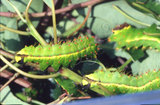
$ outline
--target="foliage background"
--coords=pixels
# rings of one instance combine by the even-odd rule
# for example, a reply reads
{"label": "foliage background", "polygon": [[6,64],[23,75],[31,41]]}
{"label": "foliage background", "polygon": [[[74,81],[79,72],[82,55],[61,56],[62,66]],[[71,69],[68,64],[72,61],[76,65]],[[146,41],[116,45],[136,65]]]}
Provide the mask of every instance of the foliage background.
{"label": "foliage background", "polygon": [[[132,56],[126,51],[122,50],[116,51],[114,43],[108,43],[107,39],[112,33],[112,29],[121,24],[126,23],[131,25],[137,28],[143,28],[148,27],[148,25],[157,24],[155,25],[160,26],[160,21],[154,17],[154,15],[146,12],[130,4],[137,1],[135,0],[119,0],[115,1],[113,0],[107,1],[103,0],[105,1],[93,6],[89,17],[85,25],[77,34],[90,34],[95,35],[97,41],[100,45],[102,49],[98,55],[98,59],[107,67],[118,67],[123,63],[120,61],[125,61]],[[34,99],[39,100],[42,102],[47,103],[57,99],[63,92],[61,88],[55,81],[51,79],[47,80],[29,80],[31,79],[27,80],[34,84],[35,90],[29,90],[28,94],[26,89],[20,88],[18,91],[13,89],[14,85],[12,83],[10,87],[12,91],[10,91],[9,87],[5,88],[2,92],[4,92],[3,96],[8,93],[13,92],[14,94],[19,92],[23,92]],[[78,8],[68,12],[57,14],[57,32],[59,37],[65,37],[64,33],[69,30],[70,30],[78,23],[82,23],[87,13],[88,9],[87,7],[83,8]],[[32,36],[23,36],[6,30],[4,31],[0,31],[0,42],[4,43],[5,51],[15,53],[21,49],[26,45],[34,45],[38,43]],[[149,70],[154,69],[160,69],[160,53],[153,50],[147,49],[145,55],[146,57],[142,60],[137,60],[129,65],[128,69],[130,69],[134,75],[141,74]],[[48,42],[53,42],[53,37],[50,35],[53,35],[51,20],[52,22],[51,16],[37,17],[32,16],[31,20],[33,24],[37,29],[45,40]],[[2,16],[0,18],[0,23],[8,27],[15,29],[26,31],[28,27],[20,19]],[[51,0],[33,0],[33,1],[29,10],[29,13],[40,13],[46,11],[50,11],[51,4]],[[90,62],[79,62],[73,70],[78,70],[82,74],[87,74],[98,68],[102,68],[100,66]],[[152,11],[157,15],[160,15],[160,0],[142,0],[138,2],[144,3],[144,7]],[[28,3],[28,0],[12,0],[11,2],[17,7],[19,11],[23,13]],[[0,12],[15,12],[13,8],[9,6],[7,0],[2,0],[0,4]],[[57,9],[63,8],[69,5],[66,0],[60,0],[55,3]],[[114,5],[118,7],[122,11],[129,16],[147,25],[144,25],[138,23],[128,18],[114,8]],[[23,101],[19,102],[19,99],[13,99],[15,98],[12,94],[7,96],[7,97],[4,101],[2,97],[1,101],[3,100],[3,103],[8,103],[8,99],[14,100],[18,103],[24,104]],[[71,0],[73,4],[83,3],[87,2],[87,0]],[[71,80],[66,79],[67,83],[59,83],[61,84],[65,84],[66,87]],[[70,89],[74,94],[73,90],[79,87],[74,86]],[[3,78],[3,82],[7,80]],[[76,93],[77,97],[80,93]],[[46,91],[41,90],[45,88]],[[30,67],[25,69],[31,69]],[[62,80],[66,80],[63,77]],[[59,82],[63,82],[60,79]]]}

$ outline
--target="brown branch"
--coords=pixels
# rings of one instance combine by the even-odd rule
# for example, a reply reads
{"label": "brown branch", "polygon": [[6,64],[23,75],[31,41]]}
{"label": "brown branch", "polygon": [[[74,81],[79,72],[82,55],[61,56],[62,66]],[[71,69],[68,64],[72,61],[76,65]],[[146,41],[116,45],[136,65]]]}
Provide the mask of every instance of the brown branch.
{"label": "brown branch", "polygon": [[9,17],[17,17],[18,15],[16,13],[10,12],[0,12],[0,16]]}
{"label": "brown branch", "polygon": [[7,86],[14,80],[19,76],[19,73],[15,73],[4,85],[0,88],[0,92]]}
{"label": "brown branch", "polygon": [[[70,11],[74,9],[86,7],[90,5],[94,5],[103,1],[106,1],[104,0],[91,0],[89,1],[77,4],[73,4],[63,8],[55,10],[55,13],[58,14]],[[38,17],[51,16],[52,15],[52,11],[48,11],[50,12],[35,13],[28,14],[30,15],[28,16],[34,17]],[[0,12],[0,16],[11,17],[17,17],[17,14],[12,12]]]}
{"label": "brown branch", "polygon": [[0,50],[0,55],[2,55],[8,58],[13,59],[14,59],[14,55],[1,49]]}
{"label": "brown branch", "polygon": [[81,25],[72,33],[66,38],[69,38],[70,37],[80,30],[85,24],[88,19],[89,16],[92,8],[92,6],[88,6],[88,11],[86,16]]}
{"label": "brown branch", "polygon": [[[0,55],[2,55],[6,57],[14,60],[14,57],[15,55],[11,53],[5,51],[1,49],[0,50]],[[38,65],[34,63],[28,63],[30,62],[26,63],[25,65],[34,67],[35,68],[38,70],[39,70],[39,66]]]}
{"label": "brown branch", "polygon": [[[31,86],[32,84],[28,81],[22,78],[18,78],[14,80],[14,82],[26,88],[32,87]],[[10,79],[14,74],[6,70],[2,70],[4,71],[0,72],[0,77],[7,78],[5,79]]]}
{"label": "brown branch", "polygon": [[86,99],[90,99],[92,97],[90,96],[85,96],[81,97],[71,97],[71,100],[77,100]]}

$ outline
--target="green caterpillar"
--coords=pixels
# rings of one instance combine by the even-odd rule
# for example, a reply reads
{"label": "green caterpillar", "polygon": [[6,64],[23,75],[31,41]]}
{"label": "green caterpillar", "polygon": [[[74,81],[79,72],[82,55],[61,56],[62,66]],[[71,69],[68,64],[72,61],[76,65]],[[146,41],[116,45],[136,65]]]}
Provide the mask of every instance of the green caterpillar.
{"label": "green caterpillar", "polygon": [[114,34],[113,35],[109,37],[108,41],[113,41],[117,43],[116,49],[123,48],[123,47],[128,49],[128,50],[133,47],[137,48],[142,46],[142,48],[144,48],[148,47],[156,49],[160,51],[160,37],[158,36],[152,36],[152,34],[156,34],[160,33],[160,29],[158,29],[157,30],[156,25],[152,25],[152,26],[147,28],[141,29],[137,29],[133,27],[129,26],[124,28],[120,30],[113,30]]}
{"label": "green caterpillar", "polygon": [[124,74],[120,74],[119,72],[112,72],[108,71],[98,70],[92,74],[87,75],[83,78],[85,78],[82,83],[84,85],[90,84],[90,89],[95,91],[100,94],[107,96],[110,95],[104,90],[106,90],[110,93],[114,94],[118,94],[131,93],[140,92],[153,90],[160,89],[160,68],[159,71],[155,71],[155,70],[148,72],[140,76],[135,77],[133,76],[128,76]]}
{"label": "green caterpillar", "polygon": [[72,41],[61,44],[52,45],[48,45],[44,47],[40,46],[42,45],[35,46],[37,47],[32,46],[26,47],[24,48],[16,54],[15,58],[16,62],[22,60],[25,62],[32,62],[37,63],[40,65],[40,69],[43,70],[44,70],[49,66],[51,66],[57,71],[61,65],[65,67],[68,67],[69,65],[72,67],[75,65],[77,60],[81,58],[88,57],[96,57],[97,51],[97,45],[95,42],[93,37],[87,37],[83,36],[85,37],[80,37]]}

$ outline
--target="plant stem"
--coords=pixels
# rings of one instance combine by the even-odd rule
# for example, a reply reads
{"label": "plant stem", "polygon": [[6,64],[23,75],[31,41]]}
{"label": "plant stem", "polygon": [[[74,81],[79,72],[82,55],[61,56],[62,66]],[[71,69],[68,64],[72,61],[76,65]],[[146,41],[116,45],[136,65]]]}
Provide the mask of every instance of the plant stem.
{"label": "plant stem", "polygon": [[132,61],[132,58],[129,59],[121,66],[117,69],[118,72],[122,72],[127,65]]}
{"label": "plant stem", "polygon": [[[1,72],[7,68],[9,66],[7,65],[3,66],[1,69],[0,67],[0,72]],[[14,63],[14,60],[12,60],[11,63]]]}
{"label": "plant stem", "polygon": [[70,70],[66,68],[62,68],[60,72],[62,76],[68,77],[68,78],[72,80],[78,84],[81,84],[83,78],[77,74]]}
{"label": "plant stem", "polygon": [[[104,1],[108,1],[106,0],[91,0],[89,1],[76,4],[73,4],[63,8],[55,10],[56,15],[57,14],[64,13],[70,11],[74,9],[86,7],[89,5],[94,5],[100,3]],[[31,13],[30,16],[33,17],[38,17],[51,16],[52,14],[52,12],[44,12],[40,13]],[[0,16],[9,17],[17,17],[17,14],[16,14],[12,12],[0,12]]]}
{"label": "plant stem", "polygon": [[6,29],[0,28],[0,32],[4,31]]}
{"label": "plant stem", "polygon": [[[12,82],[14,82],[19,85],[26,88],[31,88],[32,83],[31,83],[25,79],[21,78],[17,78]],[[1,72],[0,73],[0,77],[3,78],[1,77],[8,79],[10,79],[13,75],[14,74],[6,70],[5,70]]]}
{"label": "plant stem", "polygon": [[31,4],[32,0],[30,0],[28,4],[25,12],[25,15],[26,21],[20,13],[18,9],[10,2],[9,1],[9,0],[6,1],[14,8],[14,9],[23,22],[27,24],[30,30],[30,34],[40,43],[41,43],[42,46],[48,45],[47,44],[45,41],[40,35],[34,27],[30,20],[29,21],[28,10]]}
{"label": "plant stem", "polygon": [[19,73],[15,73],[4,85],[0,88],[0,92],[1,91],[10,83],[19,75]]}
{"label": "plant stem", "polygon": [[40,35],[34,27],[29,18],[28,13],[29,8],[32,2],[32,0],[30,0],[26,8],[25,15],[25,19],[26,17],[27,24],[30,30],[31,35],[40,43],[41,43],[42,46],[46,46],[47,44],[45,41]]}
{"label": "plant stem", "polygon": [[56,20],[55,9],[54,0],[50,0],[52,1],[52,19],[53,25],[54,39],[54,44],[57,44],[57,38],[56,25]]}
{"label": "plant stem", "polygon": [[[84,85],[87,85],[87,84],[92,84],[93,81],[90,80],[86,78],[84,78],[75,73],[72,71],[66,68],[62,68],[60,72],[62,76],[69,78],[70,79],[75,82],[76,84],[82,84],[82,82],[84,82],[85,81],[87,84]],[[114,94],[107,90],[107,89],[105,89],[106,88],[99,84],[97,84],[101,89],[104,90],[106,94]],[[94,88],[90,88],[92,90],[96,92],[98,90]],[[85,80],[83,81],[83,80]]]}
{"label": "plant stem", "polygon": [[1,55],[0,56],[0,57],[4,63],[5,63],[9,66],[14,70],[20,74],[30,78],[39,79],[44,79],[53,78],[58,76],[61,74],[59,72],[54,74],[48,75],[36,75],[27,73],[19,69],[13,65],[6,59]]}
{"label": "plant stem", "polygon": [[[2,49],[5,49],[3,42],[2,41],[0,41],[0,45]],[[2,52],[0,51],[0,52]],[[0,54],[1,54],[1,53]]]}
{"label": "plant stem", "polygon": [[134,2],[133,1],[132,5],[145,11],[146,12],[147,12],[151,14],[158,20],[160,20],[160,19],[155,13],[148,9]]}
{"label": "plant stem", "polygon": [[152,33],[142,32],[145,34],[151,36],[160,36],[160,33]]}
{"label": "plant stem", "polygon": [[68,0],[68,6],[72,4],[72,1],[70,0]]}
{"label": "plant stem", "polygon": [[39,101],[35,100],[33,100],[32,98],[31,103],[35,103],[33,104],[37,105],[35,104],[40,105],[47,105]]}
{"label": "plant stem", "polygon": [[135,19],[128,15],[120,9],[119,8],[118,6],[114,5],[112,6],[118,11],[129,19],[137,23],[142,25],[147,26],[148,26],[149,28],[150,24],[144,23]]}
{"label": "plant stem", "polygon": [[80,30],[85,24],[89,16],[92,9],[92,6],[90,6],[92,5],[88,6],[88,11],[86,16],[84,20],[80,26],[72,33],[67,37],[70,37]]}
{"label": "plant stem", "polygon": [[6,0],[14,9],[20,18],[25,24],[26,22],[26,20],[25,20],[20,12],[16,7],[17,6],[15,6],[8,0]]}
{"label": "plant stem", "polygon": [[2,55],[8,58],[13,59],[14,59],[14,55],[11,53],[5,51],[1,49],[0,50],[0,55]]}
{"label": "plant stem", "polygon": [[34,105],[47,105],[39,101],[35,100],[34,100],[30,97],[27,96],[21,93],[16,93],[15,95],[22,100],[26,102],[32,103]]}
{"label": "plant stem", "polygon": [[3,29],[16,33],[20,35],[30,35],[30,33],[28,32],[16,30],[5,26],[1,24],[0,23],[0,27]]}

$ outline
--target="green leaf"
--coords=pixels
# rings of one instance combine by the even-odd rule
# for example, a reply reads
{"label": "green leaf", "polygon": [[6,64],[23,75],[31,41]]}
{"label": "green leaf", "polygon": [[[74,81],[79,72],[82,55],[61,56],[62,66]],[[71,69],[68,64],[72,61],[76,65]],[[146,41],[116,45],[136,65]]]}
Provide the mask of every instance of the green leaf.
{"label": "green leaf", "polygon": [[[8,50],[17,51],[19,51],[22,47],[23,49],[23,45],[24,45],[22,41],[21,40],[21,36],[20,36],[17,34],[6,30],[4,33],[4,36],[3,37],[5,41],[5,46]],[[17,20],[15,19],[11,19],[13,20],[8,21],[7,26],[8,27],[15,29],[17,28],[15,23],[16,23]]]}
{"label": "green leaf", "polygon": [[48,7],[52,8],[52,4],[51,0],[43,0],[43,1]]}
{"label": "green leaf", "polygon": [[[43,0],[43,1],[48,7],[52,8],[52,4],[51,0]],[[68,4],[68,0],[64,0],[62,6],[62,8],[66,7]]]}
{"label": "green leaf", "polygon": [[[70,35],[72,34],[70,33],[72,33],[77,29],[79,29],[77,28],[81,25],[80,24],[76,24],[72,21],[68,19],[63,19],[65,20],[60,21],[57,26],[57,36],[60,37],[66,37]],[[53,28],[54,27],[50,26],[48,28],[47,26],[46,32],[51,35],[55,34],[53,32]]]}
{"label": "green leaf", "polygon": [[119,30],[115,30],[113,35],[108,39],[111,41],[115,41],[117,44],[116,48],[127,48],[129,53],[126,53],[124,56],[122,53],[119,53],[119,55],[128,59],[128,54],[135,60],[138,60],[134,62],[131,67],[132,67],[132,70],[133,74],[141,74],[148,71],[148,70],[152,70],[154,69],[158,70],[160,68],[159,55],[155,53],[157,52],[151,51],[154,53],[146,52],[149,54],[148,57],[145,56],[144,49],[143,50],[139,48],[144,48],[148,49],[149,47],[157,50],[160,51],[159,47],[160,45],[160,41],[159,36],[151,36],[144,33],[144,32],[149,33],[160,33],[160,30],[155,27],[157,26],[153,25],[151,27],[139,29],[134,28],[129,26],[130,27],[126,27],[123,29]]}
{"label": "green leaf", "polygon": [[[141,1],[133,0],[127,0],[130,4],[134,2],[134,3],[138,3],[140,5],[145,7],[146,8],[147,8],[152,11],[156,13],[156,14],[160,14],[160,1],[158,0],[139,0]],[[141,9],[137,8],[135,8],[139,10]]]}
{"label": "green leaf", "polygon": [[135,50],[140,47],[144,48],[149,47],[156,49],[160,51],[160,40],[159,36],[153,36],[149,34],[160,33],[160,29],[157,29],[155,24],[154,23],[151,27],[138,29],[134,28],[135,27],[128,26],[120,30],[114,30],[114,34],[113,35],[109,37],[109,41],[116,42],[116,47],[117,49],[121,48],[125,48],[129,50],[129,49],[134,47],[135,49]]}
{"label": "green leaf", "polygon": [[[38,0],[33,0],[29,9],[29,13],[36,13],[44,11],[43,10],[43,1],[42,0],[36,1]],[[29,1],[27,0],[12,0],[9,2],[13,3],[14,7],[15,5],[17,9],[18,8],[19,11],[23,13],[24,11],[25,13],[25,10]],[[15,10],[10,6],[6,0],[2,0],[2,4],[5,5],[8,10],[8,11],[15,12]],[[36,27],[38,25],[39,21],[39,19],[37,18],[32,19],[34,18],[31,19],[34,26]],[[18,27],[23,27],[24,24],[21,20],[18,24]]]}
{"label": "green leaf", "polygon": [[136,74],[141,75],[143,73],[154,70],[157,70],[157,72],[160,68],[160,52],[158,52],[155,50],[148,50],[146,51],[148,55],[148,57],[142,61],[138,61],[134,62],[131,66],[132,70],[132,72],[134,75],[138,75]]}
{"label": "green leaf", "polygon": [[86,2],[89,0],[71,0],[72,4],[76,4]]}
{"label": "green leaf", "polygon": [[57,98],[62,94],[62,90],[60,86],[57,84],[55,80],[51,79],[50,78],[51,83],[55,85],[55,87],[50,90],[51,92],[50,91],[50,96],[55,99],[59,99]]}
{"label": "green leaf", "polygon": [[28,105],[30,105],[26,103],[18,99],[18,98],[14,96],[10,90],[9,86],[5,87],[0,93],[0,101],[2,105],[6,105],[13,104],[11,105],[15,104]]}
{"label": "green leaf", "polygon": [[[136,22],[129,19],[122,14],[113,7],[113,5],[115,5],[117,6],[128,15],[133,18],[137,20],[147,24],[150,25],[154,23],[158,25],[160,25],[160,22],[153,18],[149,16],[147,16],[143,13],[140,12],[133,8],[124,0],[118,0],[120,1],[106,2],[102,3],[97,5],[92,8],[92,11],[90,15],[90,18],[92,18],[91,22],[87,23],[87,27],[90,28],[91,28],[92,31],[96,32],[96,35],[101,38],[105,38],[109,36],[112,32],[111,28],[112,29],[117,25],[125,23],[125,22],[132,25],[136,26],[138,28],[146,27],[146,26],[136,23]],[[86,15],[88,10],[88,8],[84,8],[86,9],[78,9],[79,14],[82,15]],[[92,25],[96,23],[96,26],[98,23],[101,24],[97,26],[103,27],[101,26],[105,25],[103,26],[108,28],[99,28],[98,27],[99,31]],[[78,22],[82,22],[83,20],[84,19],[79,19]],[[103,25],[102,22],[102,21],[104,21]],[[88,25],[89,24],[91,25]],[[105,33],[102,33],[103,32]]]}
{"label": "green leaf", "polygon": [[[10,32],[5,30],[4,32],[0,32],[1,39],[0,40],[4,43],[6,50],[15,51],[17,51],[24,47],[23,42],[21,42],[21,36],[18,35],[18,34]],[[2,24],[6,26],[14,29],[25,30],[25,28],[27,28],[26,24],[25,24],[21,21],[18,22],[16,18],[1,17],[0,22],[0,24]],[[34,0],[31,5],[30,10],[29,8],[29,13],[38,12],[42,12],[43,8],[43,3],[42,1],[38,1]],[[24,12],[29,1],[27,0],[23,1],[13,0],[11,2],[17,7],[20,12]],[[3,12],[15,12],[15,10],[10,6],[6,0],[2,0],[2,3],[0,5],[0,11]],[[33,22],[34,26],[37,26],[39,22],[39,19],[37,18],[35,19],[31,18],[33,19],[32,24]]]}
{"label": "green leaf", "polygon": [[122,49],[118,49],[120,50],[115,51],[115,55],[117,56],[121,56],[120,57],[128,59],[132,58],[132,56],[126,51]]}
{"label": "green leaf", "polygon": [[143,55],[145,55],[143,50],[141,49],[132,49],[134,48],[131,49],[128,51],[134,60],[137,60],[143,57],[145,56]]}
{"label": "green leaf", "polygon": [[[15,33],[13,33],[9,31],[5,30],[6,31],[1,31],[0,34],[0,39],[4,44],[6,50],[16,51],[20,50],[23,46],[23,43],[19,40],[21,39],[19,35]],[[11,18],[1,17],[0,22],[0,24],[3,24],[8,27],[15,29],[17,29],[17,20],[15,18]],[[6,7],[4,5],[0,4],[0,9],[2,12],[6,12],[8,11]]]}
{"label": "green leaf", "polygon": [[55,78],[55,80],[65,91],[71,95],[72,94],[75,96],[79,95],[79,92],[77,90],[78,88],[72,80],[68,79],[65,78],[60,76],[60,77]]}
{"label": "green leaf", "polygon": [[[111,22],[100,18],[99,17],[93,18],[95,17],[89,17],[86,23],[86,26],[92,30],[94,34],[98,35],[99,38],[102,38],[107,36],[108,34],[108,36],[113,33],[111,31],[112,29],[110,26]],[[77,20],[80,24],[82,21],[80,20],[84,20],[84,17],[83,16],[79,16],[77,19]]]}
{"label": "green leaf", "polygon": [[[82,61],[80,62],[80,66],[76,66],[80,68],[77,69],[79,69],[79,73],[83,75],[92,73],[96,70],[98,69],[96,68],[102,68],[98,63],[98,62],[93,60],[89,61],[91,60],[85,60],[87,61]],[[97,63],[96,64],[96,62],[97,62]]]}

